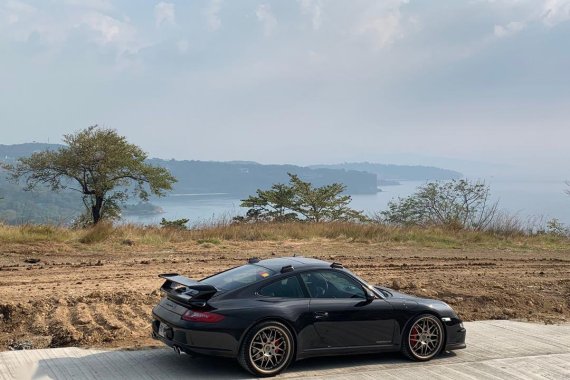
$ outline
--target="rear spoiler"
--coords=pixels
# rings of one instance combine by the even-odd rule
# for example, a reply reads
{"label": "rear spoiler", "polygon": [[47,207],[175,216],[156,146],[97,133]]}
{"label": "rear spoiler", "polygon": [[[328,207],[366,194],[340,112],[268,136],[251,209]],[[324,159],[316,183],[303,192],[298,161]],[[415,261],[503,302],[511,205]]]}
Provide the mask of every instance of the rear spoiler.
{"label": "rear spoiler", "polygon": [[168,273],[166,274],[160,274],[159,277],[166,280],[160,289],[169,298],[180,303],[185,304],[199,306],[205,306],[205,302],[215,294],[217,290],[214,286],[200,283],[197,281],[175,273]]}

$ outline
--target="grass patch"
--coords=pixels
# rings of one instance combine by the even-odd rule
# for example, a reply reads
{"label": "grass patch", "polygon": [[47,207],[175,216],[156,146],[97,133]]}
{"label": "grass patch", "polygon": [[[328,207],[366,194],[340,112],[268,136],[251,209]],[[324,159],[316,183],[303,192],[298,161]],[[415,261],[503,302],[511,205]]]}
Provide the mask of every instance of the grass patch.
{"label": "grass patch", "polygon": [[23,243],[21,244],[46,241],[57,242],[63,242],[73,238],[73,231],[68,229],[51,225],[33,225],[29,224],[17,226],[9,226],[0,224],[0,242],[7,243]]}
{"label": "grass patch", "polygon": [[355,243],[382,244],[388,246],[403,246],[445,249],[478,248],[490,249],[545,250],[570,250],[570,238],[553,234],[529,234],[508,232],[504,234],[497,231],[477,231],[455,230],[436,227],[398,227],[380,224],[339,223],[312,223],[292,222],[290,223],[269,223],[217,224],[196,226],[188,230],[130,225],[114,226],[104,223],[85,230],[76,230],[46,225],[30,225],[12,226],[0,225],[0,243],[72,242],[79,242],[83,244],[109,244],[116,248],[141,245],[159,247],[196,242],[204,246],[209,245],[218,246],[225,241],[276,241],[322,239],[345,241]]}
{"label": "grass patch", "polygon": [[221,244],[221,241],[219,239],[215,238],[209,238],[205,239],[198,239],[197,242],[199,244],[212,244],[217,245]]}
{"label": "grass patch", "polygon": [[113,225],[109,223],[100,223],[87,229],[79,239],[79,242],[85,244],[90,244],[99,243],[104,241],[110,238],[114,231]]}

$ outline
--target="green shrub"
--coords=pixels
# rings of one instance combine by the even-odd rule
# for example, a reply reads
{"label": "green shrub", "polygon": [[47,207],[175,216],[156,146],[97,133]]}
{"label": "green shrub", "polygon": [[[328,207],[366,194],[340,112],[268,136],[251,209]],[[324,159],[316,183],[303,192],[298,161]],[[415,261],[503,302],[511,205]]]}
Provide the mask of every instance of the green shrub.
{"label": "green shrub", "polygon": [[185,230],[187,229],[187,225],[186,225],[189,221],[190,220],[185,218],[173,220],[167,220],[164,218],[162,218],[160,224],[162,228],[182,229]]}

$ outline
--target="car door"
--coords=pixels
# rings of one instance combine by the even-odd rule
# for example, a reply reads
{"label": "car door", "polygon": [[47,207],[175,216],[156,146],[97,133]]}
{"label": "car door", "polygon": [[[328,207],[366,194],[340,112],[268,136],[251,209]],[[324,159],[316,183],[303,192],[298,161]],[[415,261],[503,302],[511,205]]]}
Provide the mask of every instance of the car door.
{"label": "car door", "polygon": [[309,310],[309,303],[310,299],[306,290],[302,287],[300,278],[295,273],[294,275],[279,279],[268,284],[259,289],[257,293],[265,303],[270,303],[273,310],[279,310],[278,315],[291,322],[292,326],[295,328],[298,339],[298,348],[301,352],[314,347],[319,347],[320,339],[312,324],[312,315]]}
{"label": "car door", "polygon": [[352,277],[340,270],[332,269],[328,270],[317,270],[301,273],[302,280],[308,291],[310,297],[309,311],[313,318],[313,324],[320,338],[319,348],[327,348],[360,347],[373,346],[392,345],[395,325],[394,315],[392,306],[382,298],[367,300],[365,291],[362,285]]}

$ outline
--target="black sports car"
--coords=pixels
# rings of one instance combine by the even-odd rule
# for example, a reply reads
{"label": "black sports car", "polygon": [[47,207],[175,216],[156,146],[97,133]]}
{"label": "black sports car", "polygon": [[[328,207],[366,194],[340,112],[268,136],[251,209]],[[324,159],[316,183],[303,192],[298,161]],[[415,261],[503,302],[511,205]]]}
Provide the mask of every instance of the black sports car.
{"label": "black sports car", "polygon": [[292,361],[317,356],[400,351],[412,360],[427,361],[443,351],[465,348],[465,330],[461,320],[447,304],[441,301],[419,298],[378,286],[372,286],[339,264],[301,257],[263,259],[250,259],[246,265],[236,267],[198,281],[176,274],[161,274],[165,281],[161,289],[165,295],[153,311],[152,335],[177,351],[192,355],[200,354],[235,357],[246,370],[257,376],[273,376],[286,368]]}

